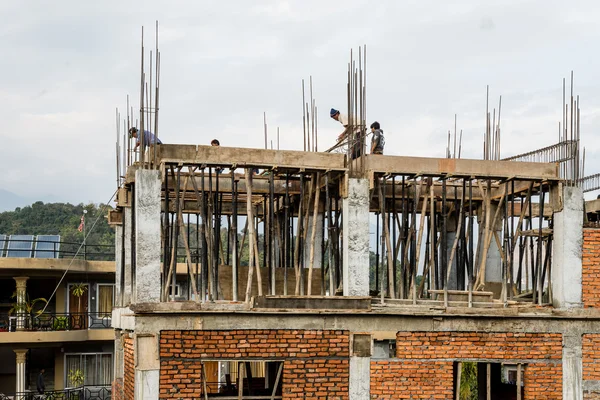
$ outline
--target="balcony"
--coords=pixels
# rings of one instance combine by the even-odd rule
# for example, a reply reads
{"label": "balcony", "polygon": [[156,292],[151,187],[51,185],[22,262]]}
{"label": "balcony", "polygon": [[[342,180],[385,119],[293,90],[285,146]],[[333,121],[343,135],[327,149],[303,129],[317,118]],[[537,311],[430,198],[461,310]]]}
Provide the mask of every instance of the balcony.
{"label": "balcony", "polygon": [[0,400],[36,400],[40,399],[65,400],[111,400],[111,386],[83,386],[76,388],[72,388],[56,391],[46,391],[43,395],[33,391],[22,392],[8,395],[0,393]]}
{"label": "balcony", "polygon": [[71,331],[93,329],[111,329],[111,313],[103,312],[88,312],[86,313],[45,313],[37,315],[0,314],[0,332],[33,331]]}

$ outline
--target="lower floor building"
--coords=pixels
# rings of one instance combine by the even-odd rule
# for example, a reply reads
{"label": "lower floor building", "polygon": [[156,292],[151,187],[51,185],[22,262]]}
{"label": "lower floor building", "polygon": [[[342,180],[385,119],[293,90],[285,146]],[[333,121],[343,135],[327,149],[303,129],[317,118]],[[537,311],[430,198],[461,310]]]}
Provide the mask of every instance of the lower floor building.
{"label": "lower floor building", "polygon": [[[14,396],[17,400],[29,393],[36,393],[38,377],[42,373],[46,394],[58,393],[74,388],[86,387],[88,392],[105,393],[100,398],[110,398],[110,385],[112,380],[114,368],[114,360],[113,356],[114,346],[112,341],[88,341],[81,343],[25,343],[0,345],[0,393],[6,396]],[[17,383],[22,383],[23,391],[16,391]]]}
{"label": "lower floor building", "polygon": [[[600,332],[597,312],[593,310],[561,311],[545,308],[529,307],[490,309],[455,308],[436,313],[435,308],[422,305],[410,307],[372,305],[366,309],[338,310],[291,310],[251,308],[227,312],[231,305],[212,305],[210,310],[187,303],[153,305],[145,304],[115,311],[113,318],[118,326],[115,353],[114,398],[121,399],[434,399],[476,398],[481,399],[600,399]],[[474,397],[457,397],[457,393],[469,393]]]}

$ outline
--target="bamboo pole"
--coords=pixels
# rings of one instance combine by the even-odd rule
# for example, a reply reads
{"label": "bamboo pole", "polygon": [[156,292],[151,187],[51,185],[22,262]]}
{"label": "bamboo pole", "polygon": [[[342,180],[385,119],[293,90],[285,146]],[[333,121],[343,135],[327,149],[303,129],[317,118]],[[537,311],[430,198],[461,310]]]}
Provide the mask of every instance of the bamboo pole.
{"label": "bamboo pole", "polygon": [[312,278],[314,262],[314,257],[315,243],[317,223],[319,204],[320,191],[318,185],[320,177],[320,173],[317,171],[315,180],[317,184],[316,187],[313,214],[312,228],[311,232],[310,251],[309,267],[308,276],[308,283],[307,293],[310,297],[312,290]]}
{"label": "bamboo pole", "polygon": [[[261,296],[263,295],[262,281],[262,277],[260,269],[259,260],[258,239],[257,234],[254,235],[254,239],[255,261],[255,266],[257,282],[258,291],[258,295]],[[254,223],[252,223],[253,228],[254,227]],[[254,212],[253,214],[253,220],[254,218]]]}
{"label": "bamboo pole", "polygon": [[[385,211],[384,204],[385,199],[383,195],[381,182],[378,186],[378,191],[380,211],[382,217],[383,225],[383,233],[385,241],[388,265],[388,289],[390,296],[390,298],[395,299],[395,294],[393,288],[394,287],[393,283],[395,278],[393,272],[393,262],[392,258],[393,256],[389,231],[388,223]],[[381,290],[384,291],[383,286],[382,286]]]}
{"label": "bamboo pole", "polygon": [[[416,248],[415,271],[411,278],[411,289],[413,300],[413,304],[416,304],[417,296],[416,290],[415,277],[418,271],[419,261],[421,251],[420,250],[421,247],[424,228],[425,217],[427,208],[428,198],[428,192],[426,189],[422,206],[419,227],[419,234]],[[419,186],[419,193],[421,193],[422,180]],[[423,275],[423,282],[425,279],[425,272]]]}
{"label": "bamboo pole", "polygon": [[248,222],[249,238],[249,257],[248,270],[247,285],[245,297],[245,302],[249,302],[251,293],[252,286],[252,282],[254,267],[254,245],[253,247],[255,231],[253,221],[252,198],[251,169],[246,167],[245,172],[245,178],[247,185],[246,192],[247,190],[247,197],[246,201],[247,205],[247,220],[252,222]]}

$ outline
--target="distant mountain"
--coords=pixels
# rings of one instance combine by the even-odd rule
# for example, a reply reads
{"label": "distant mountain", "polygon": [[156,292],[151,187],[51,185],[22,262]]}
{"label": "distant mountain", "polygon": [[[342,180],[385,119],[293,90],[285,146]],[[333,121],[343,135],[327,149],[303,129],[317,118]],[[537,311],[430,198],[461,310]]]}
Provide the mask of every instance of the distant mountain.
{"label": "distant mountain", "polygon": [[7,211],[14,211],[15,208],[19,207],[23,207],[27,205],[30,205],[33,201],[24,197],[15,194],[6,190],[0,189],[0,212]]}
{"label": "distant mountain", "polygon": [[9,211],[14,211],[17,207],[22,208],[26,206],[30,205],[37,201],[42,201],[46,203],[58,202],[59,200],[56,196],[50,195],[34,199],[18,195],[9,191],[0,188],[0,212]]}

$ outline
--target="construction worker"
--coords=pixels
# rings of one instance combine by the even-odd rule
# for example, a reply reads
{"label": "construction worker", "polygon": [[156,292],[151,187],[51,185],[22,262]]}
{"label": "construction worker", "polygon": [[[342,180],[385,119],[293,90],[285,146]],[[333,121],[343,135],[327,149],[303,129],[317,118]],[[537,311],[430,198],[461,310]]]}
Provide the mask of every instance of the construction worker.
{"label": "construction worker", "polygon": [[[162,144],[162,142],[157,138],[150,131],[144,130],[144,134],[143,137],[144,141],[144,145],[146,146],[157,144]],[[137,139],[136,141],[136,145],[134,149],[134,152],[140,145],[140,140],[138,134],[139,130],[135,127],[133,127],[129,129],[129,137],[132,138],[132,137]]]}
{"label": "construction worker", "polygon": [[375,121],[370,126],[372,134],[371,145],[371,154],[378,154],[382,156],[385,143],[383,132],[380,128],[379,122]]}
{"label": "construction worker", "polygon": [[360,135],[360,130],[357,130],[353,135],[350,128],[348,125],[348,119],[346,115],[342,114],[337,110],[331,107],[330,113],[330,117],[335,120],[339,122],[343,125],[345,129],[337,138],[338,142],[340,142],[348,137],[349,137],[349,142],[352,148],[351,154],[353,160],[361,156],[362,152],[362,147],[359,139]]}
{"label": "construction worker", "polygon": [[216,139],[213,139],[211,142],[211,146],[215,147],[219,147],[220,146],[220,142]]}

